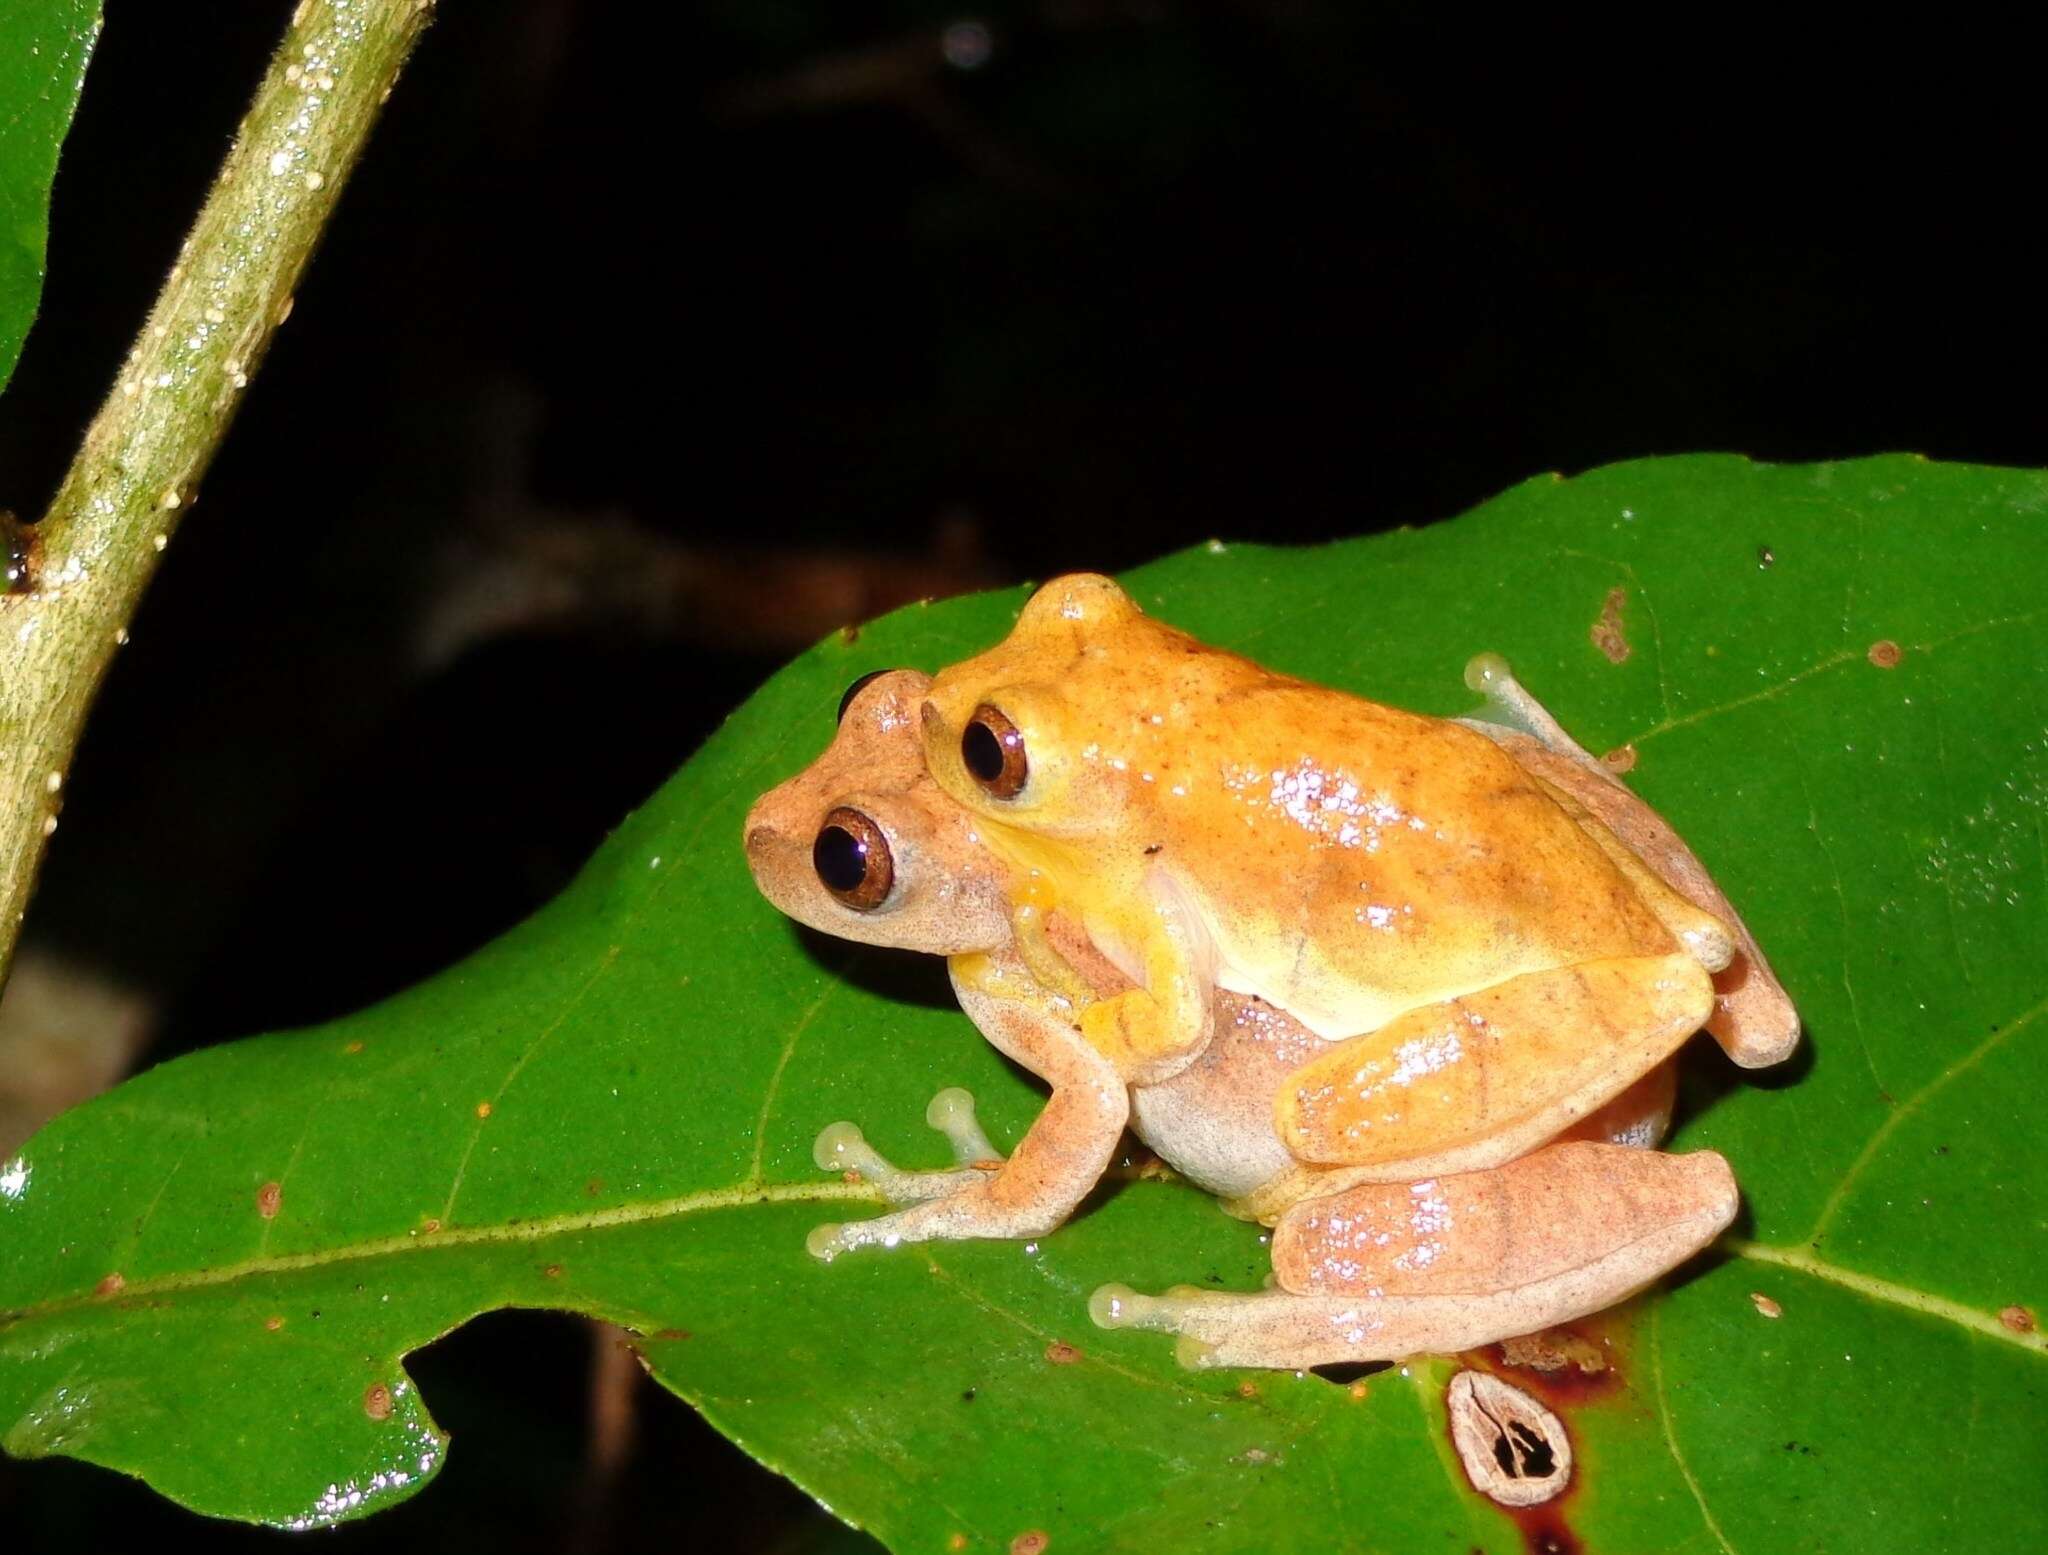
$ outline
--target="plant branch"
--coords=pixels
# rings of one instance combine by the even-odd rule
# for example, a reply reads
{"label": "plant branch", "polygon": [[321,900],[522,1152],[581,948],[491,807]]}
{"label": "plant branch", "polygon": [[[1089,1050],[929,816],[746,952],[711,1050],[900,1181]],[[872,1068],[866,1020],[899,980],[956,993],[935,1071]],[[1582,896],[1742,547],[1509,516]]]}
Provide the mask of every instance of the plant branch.
{"label": "plant branch", "polygon": [[290,312],[293,292],[404,62],[425,25],[434,0],[302,0],[179,257],[44,518],[25,535],[26,586],[0,592],[0,983],[4,980],[84,718],[126,626],[275,332]]}

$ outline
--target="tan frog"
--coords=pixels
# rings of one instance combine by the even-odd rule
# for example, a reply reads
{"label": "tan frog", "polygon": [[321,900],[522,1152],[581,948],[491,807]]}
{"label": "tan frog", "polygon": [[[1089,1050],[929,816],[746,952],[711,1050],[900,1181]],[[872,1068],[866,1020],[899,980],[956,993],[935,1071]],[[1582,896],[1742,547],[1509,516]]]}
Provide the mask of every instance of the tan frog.
{"label": "tan frog", "polygon": [[994,1046],[1050,1083],[1050,1102],[1005,1162],[982,1136],[963,1092],[941,1093],[927,1117],[953,1138],[958,1169],[899,1173],[842,1123],[819,1136],[820,1166],[859,1169],[902,1209],[813,1233],[814,1254],[937,1238],[1040,1236],[1061,1223],[1106,1169],[1125,1126],[1234,1213],[1272,1226],[1276,1289],[1249,1295],[1180,1288],[1155,1298],[1105,1286],[1090,1304],[1096,1322],[1173,1331],[1189,1364],[1294,1367],[1464,1349],[1610,1306],[1704,1246],[1735,1214],[1736,1186],[1720,1155],[1651,1152],[1669,1122],[1672,1054],[1702,1024],[1745,1067],[1781,1061],[1797,1045],[1798,1019],[1736,915],[1671,828],[1579,749],[1491,656],[1467,670],[1493,706],[1488,721],[1426,718],[1282,676],[1147,618],[1110,579],[1076,574],[1040,589],[1002,645],[937,675],[892,671],[851,689],[834,743],[810,768],[758,800],[745,824],[748,859],[762,891],[791,917],[843,938],[945,954],[962,1008]]}

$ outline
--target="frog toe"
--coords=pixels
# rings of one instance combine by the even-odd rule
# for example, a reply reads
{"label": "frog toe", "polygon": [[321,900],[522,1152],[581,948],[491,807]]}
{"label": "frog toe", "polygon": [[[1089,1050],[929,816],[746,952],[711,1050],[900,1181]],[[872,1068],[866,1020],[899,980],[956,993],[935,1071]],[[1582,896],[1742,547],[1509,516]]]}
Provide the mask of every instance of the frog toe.
{"label": "frog toe", "polygon": [[926,1122],[947,1136],[957,1164],[952,1169],[906,1170],[896,1166],[868,1143],[860,1128],[848,1120],[830,1124],[813,1140],[813,1160],[821,1170],[853,1175],[873,1185],[890,1202],[903,1205],[947,1197],[975,1183],[1004,1160],[977,1123],[972,1094],[955,1086],[938,1092],[926,1109]]}

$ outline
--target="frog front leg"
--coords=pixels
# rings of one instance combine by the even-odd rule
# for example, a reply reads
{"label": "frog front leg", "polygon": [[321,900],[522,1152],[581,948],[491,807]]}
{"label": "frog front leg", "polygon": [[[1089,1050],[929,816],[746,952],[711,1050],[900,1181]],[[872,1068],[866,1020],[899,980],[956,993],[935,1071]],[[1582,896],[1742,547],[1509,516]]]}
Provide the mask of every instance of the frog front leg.
{"label": "frog front leg", "polygon": [[1086,923],[1094,942],[1127,945],[1125,970],[1138,985],[1088,1004],[1081,1010],[1080,1029],[1091,1045],[1108,1057],[1131,1086],[1159,1085],[1198,1059],[1213,1034],[1215,949],[1199,914],[1178,882],[1163,868],[1148,871],[1139,907],[1124,917]]}
{"label": "frog front leg", "polygon": [[1182,1286],[1152,1298],[1112,1284],[1094,1292],[1089,1311],[1099,1326],[1140,1328],[1177,1334],[1185,1365],[1296,1368],[1460,1351],[1570,1321],[1625,1299],[1707,1245],[1734,1218],[1739,1196],[1725,1159],[1710,1150],[1676,1156],[1612,1145],[1564,1142],[1496,1169],[1400,1184],[1363,1185],[1299,1202],[1278,1220],[1271,1245],[1276,1290],[1239,1294]]}
{"label": "frog front leg", "polygon": [[[995,1048],[1049,1082],[1052,1095],[1012,1154],[989,1171],[975,1166],[942,1173],[898,1173],[888,1167],[879,1185],[889,1197],[925,1200],[870,1220],[818,1226],[807,1241],[808,1250],[825,1261],[858,1247],[943,1239],[1022,1239],[1047,1233],[1062,1223],[1105,1171],[1129,1116],[1128,1088],[1114,1064],[1080,1035],[1067,1001],[1048,993],[1020,965],[984,955],[953,957],[948,964],[962,1008]],[[957,1157],[981,1136],[952,1129]],[[820,1157],[838,1129],[836,1125],[820,1137]],[[834,1153],[835,1163],[862,1165],[858,1159]]]}

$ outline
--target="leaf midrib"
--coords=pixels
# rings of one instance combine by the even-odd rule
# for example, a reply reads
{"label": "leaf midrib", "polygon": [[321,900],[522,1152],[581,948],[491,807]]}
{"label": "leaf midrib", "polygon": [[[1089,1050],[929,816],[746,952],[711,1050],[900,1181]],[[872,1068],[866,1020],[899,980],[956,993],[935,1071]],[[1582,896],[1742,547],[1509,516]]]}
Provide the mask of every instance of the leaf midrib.
{"label": "leaf midrib", "polygon": [[271,1274],[290,1273],[409,1253],[480,1244],[538,1242],[559,1236],[755,1205],[812,1202],[885,1202],[871,1183],[830,1180],[813,1183],[769,1184],[751,1181],[648,1202],[485,1225],[409,1231],[399,1235],[294,1254],[268,1255],[214,1267],[125,1281],[117,1292],[89,1292],[0,1313],[0,1334],[24,1321],[97,1305],[116,1305],[149,1294],[212,1287]]}
{"label": "leaf midrib", "polygon": [[[243,1279],[292,1273],[420,1252],[471,1245],[537,1243],[560,1236],[758,1205],[841,1202],[883,1203],[882,1195],[869,1183],[842,1181],[772,1184],[750,1181],[645,1203],[477,1226],[415,1232],[301,1253],[259,1257],[211,1268],[127,1281],[117,1292],[87,1292],[0,1314],[0,1334],[25,1322],[96,1306],[123,1304],[148,1295],[229,1285]],[[1789,1247],[1723,1237],[1712,1246],[1731,1256],[1788,1269],[1845,1288],[1867,1298],[1947,1322],[2048,1358],[2048,1335],[2013,1330],[1997,1317],[1929,1292],[1832,1264],[1815,1256],[1810,1246]]]}

